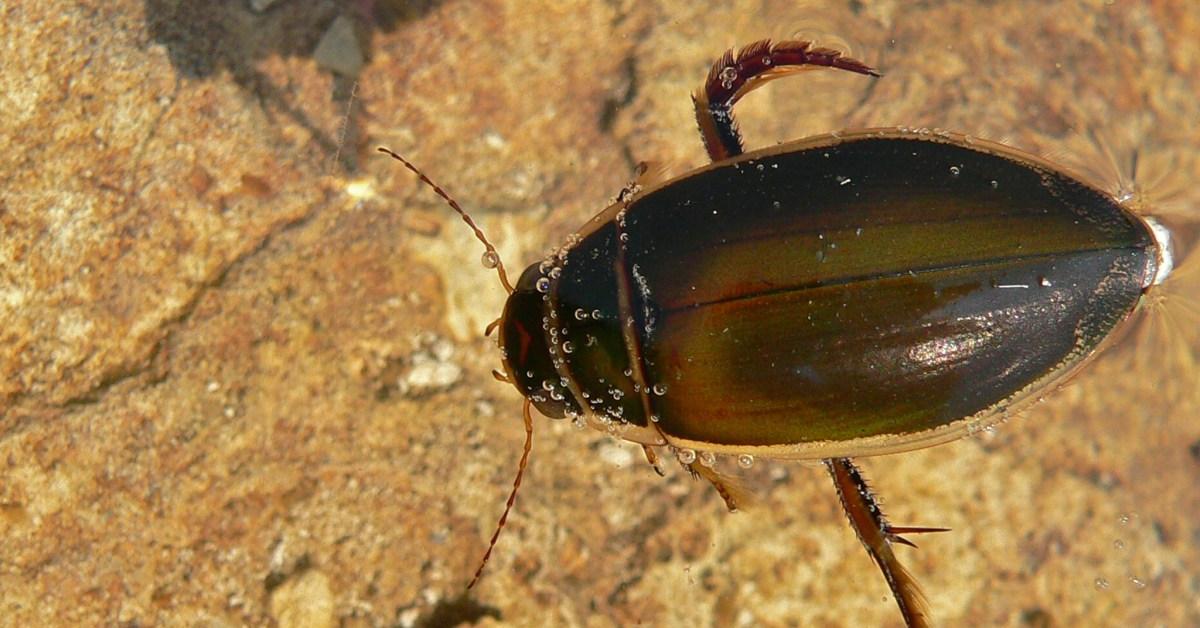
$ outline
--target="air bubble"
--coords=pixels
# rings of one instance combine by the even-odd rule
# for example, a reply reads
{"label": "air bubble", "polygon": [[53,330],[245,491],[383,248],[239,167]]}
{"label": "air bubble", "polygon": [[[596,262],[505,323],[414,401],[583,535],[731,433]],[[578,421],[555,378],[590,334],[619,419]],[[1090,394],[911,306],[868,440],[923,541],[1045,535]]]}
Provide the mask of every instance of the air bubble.
{"label": "air bubble", "polygon": [[1101,577],[1095,579],[1094,583],[1096,590],[1101,591],[1109,589],[1110,584],[1108,580]]}
{"label": "air bubble", "polygon": [[737,69],[732,66],[727,66],[721,70],[719,77],[723,88],[728,89],[732,88],[734,82],[738,75]]}
{"label": "air bubble", "polygon": [[657,423],[661,421],[661,417],[657,414],[651,414],[650,417],[651,422]]}
{"label": "air bubble", "polygon": [[485,268],[492,269],[496,268],[499,263],[499,255],[494,251],[488,250],[483,253],[481,259],[482,264]]}
{"label": "air bubble", "polygon": [[541,277],[535,282],[535,287],[537,291],[544,294],[548,293],[550,289],[551,283],[549,279],[545,277]]}
{"label": "air bubble", "polygon": [[573,344],[569,341],[564,341],[562,344],[562,352],[569,354],[573,352],[574,348]]}
{"label": "air bubble", "polygon": [[951,175],[955,177],[959,176],[961,172],[961,168],[958,166],[950,166],[949,170]]}
{"label": "air bubble", "polygon": [[557,279],[561,276],[562,272],[562,268],[558,266],[554,266],[549,272],[549,277],[553,279]]}
{"label": "air bubble", "polygon": [[711,467],[715,464],[716,460],[715,454],[709,451],[699,452],[698,459],[700,464],[707,467]]}
{"label": "air bubble", "polygon": [[586,423],[582,417],[576,417],[572,422],[573,427],[579,430],[586,428]]}
{"label": "air bubble", "polygon": [[659,383],[653,385],[652,390],[653,393],[658,396],[662,396],[666,394],[667,390],[667,386],[663,384]]}
{"label": "air bubble", "polygon": [[584,320],[588,318],[588,313],[578,307],[574,312],[574,317],[578,320]]}
{"label": "air bubble", "polygon": [[744,469],[748,469],[752,467],[754,463],[754,457],[749,454],[742,454],[737,457],[737,463],[739,467]]}
{"label": "air bubble", "polygon": [[696,461],[696,452],[691,449],[684,448],[676,450],[676,455],[679,461],[683,464],[690,464]]}

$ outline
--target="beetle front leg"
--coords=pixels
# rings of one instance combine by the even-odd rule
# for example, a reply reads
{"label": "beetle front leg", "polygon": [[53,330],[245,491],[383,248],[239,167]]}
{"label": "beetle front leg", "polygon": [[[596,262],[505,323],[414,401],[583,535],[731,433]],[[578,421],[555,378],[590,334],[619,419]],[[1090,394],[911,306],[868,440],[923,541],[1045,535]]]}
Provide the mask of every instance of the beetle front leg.
{"label": "beetle front leg", "polygon": [[707,152],[714,162],[741,154],[743,150],[742,140],[732,113],[733,106],[741,97],[771,80],[797,72],[806,66],[828,67],[878,77],[875,70],[860,61],[844,56],[838,51],[826,48],[814,47],[808,41],[783,41],[773,44],[767,39],[743,47],[735,56],[732,48],[713,65],[705,82],[693,95],[696,116]]}
{"label": "beetle front leg", "polygon": [[900,535],[904,533],[920,533],[946,531],[946,528],[912,527],[894,527],[889,524],[859,469],[848,458],[833,458],[824,461],[836,487],[842,505],[852,526],[868,552],[877,564],[891,589],[907,625],[911,627],[924,627],[930,625],[930,616],[925,598],[913,576],[901,565],[893,551],[893,542],[917,547]]}

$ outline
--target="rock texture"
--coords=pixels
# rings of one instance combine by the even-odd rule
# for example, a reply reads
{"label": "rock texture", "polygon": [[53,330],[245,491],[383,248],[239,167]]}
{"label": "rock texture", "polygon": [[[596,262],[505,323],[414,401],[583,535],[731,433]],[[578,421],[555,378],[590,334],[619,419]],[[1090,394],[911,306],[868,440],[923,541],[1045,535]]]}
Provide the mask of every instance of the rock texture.
{"label": "rock texture", "polygon": [[[815,71],[755,93],[738,110],[750,146],[841,128],[899,125],[960,130],[1050,154],[1115,185],[1137,149],[1139,181],[1152,182],[1149,199],[1194,238],[1200,200],[1188,185],[1200,176],[1200,5],[1186,0],[1145,3],[862,3],[737,2],[722,10],[676,2],[447,1],[209,2],[115,0],[103,3],[0,3],[0,328],[0,625],[368,626],[553,625],[823,626],[900,624],[885,585],[846,525],[820,468],[759,461],[747,474],[762,504],[732,517],[708,488],[673,468],[665,481],[653,476],[634,447],[539,419],[531,466],[513,517],[479,588],[463,593],[501,507],[522,445],[518,396],[488,375],[499,355],[480,332],[500,311],[503,295],[469,231],[409,173],[372,149],[382,143],[411,157],[477,215],[515,273],[617,194],[639,160],[666,162],[677,172],[704,162],[687,96],[724,48],[765,37],[814,36],[879,66],[883,80]],[[1197,315],[1200,275],[1186,262],[1163,307],[1068,386],[1025,415],[972,439],[911,454],[862,461],[896,522],[954,527],[902,553],[944,625],[1200,625],[1200,447]],[[313,55],[334,23],[364,61],[354,77],[330,74]]]}

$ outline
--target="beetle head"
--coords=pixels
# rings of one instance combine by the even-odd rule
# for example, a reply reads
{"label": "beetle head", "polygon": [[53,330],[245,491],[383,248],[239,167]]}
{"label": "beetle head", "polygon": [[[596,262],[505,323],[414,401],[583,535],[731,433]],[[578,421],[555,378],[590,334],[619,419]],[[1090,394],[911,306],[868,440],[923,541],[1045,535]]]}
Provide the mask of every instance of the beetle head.
{"label": "beetle head", "polygon": [[559,419],[578,414],[580,407],[555,366],[562,359],[549,331],[555,329],[546,280],[535,263],[525,270],[508,298],[500,324],[500,342],[505,370],[509,381],[543,414],[551,418]]}

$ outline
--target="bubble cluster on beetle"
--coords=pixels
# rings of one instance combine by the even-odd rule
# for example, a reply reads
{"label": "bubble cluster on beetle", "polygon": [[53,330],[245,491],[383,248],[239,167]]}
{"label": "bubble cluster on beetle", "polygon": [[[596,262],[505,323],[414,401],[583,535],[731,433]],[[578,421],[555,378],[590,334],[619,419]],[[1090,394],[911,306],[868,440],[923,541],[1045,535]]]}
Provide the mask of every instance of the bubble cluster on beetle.
{"label": "bubble cluster on beetle", "polygon": [[631,272],[640,295],[642,303],[644,323],[643,328],[647,338],[653,335],[654,328],[656,323],[653,311],[651,307],[651,291],[646,278],[642,272],[638,264],[632,264]]}
{"label": "bubble cluster on beetle", "polygon": [[732,459],[740,469],[749,469],[754,466],[755,459],[753,455],[744,453],[736,456],[721,455],[711,451],[698,451],[694,449],[685,447],[670,447],[671,451],[681,464],[688,465],[695,463],[712,469],[720,464],[722,460]]}
{"label": "bubble cluster on beetle", "polygon": [[719,76],[721,84],[724,89],[731,89],[738,76],[737,68],[733,66],[726,66],[720,71]]}
{"label": "bubble cluster on beetle", "polygon": [[[548,348],[553,368],[559,373],[566,373],[566,356],[575,352],[578,348],[577,343],[569,339],[569,328],[559,320],[559,313],[552,300],[555,284],[562,278],[569,252],[582,240],[578,234],[572,233],[561,247],[548,252],[538,266],[539,277],[535,282],[535,288],[542,296],[547,314],[542,317],[542,329],[547,334]],[[625,395],[624,390],[605,382],[602,377],[598,383],[607,387],[601,394],[593,394],[579,389],[574,396],[584,404],[600,428],[618,438],[629,429],[631,425],[620,402]],[[532,398],[536,401],[544,400],[547,396],[556,401],[563,401],[571,391],[571,381],[563,375],[558,381],[544,380],[542,384],[544,394],[538,392]],[[589,312],[581,308],[575,308],[567,318],[573,318],[577,321],[594,320],[599,321],[605,318],[598,308]],[[588,426],[588,417],[568,405],[565,414],[575,427],[582,428]],[[590,334],[586,334],[583,341],[585,346],[593,346],[599,341]]]}

